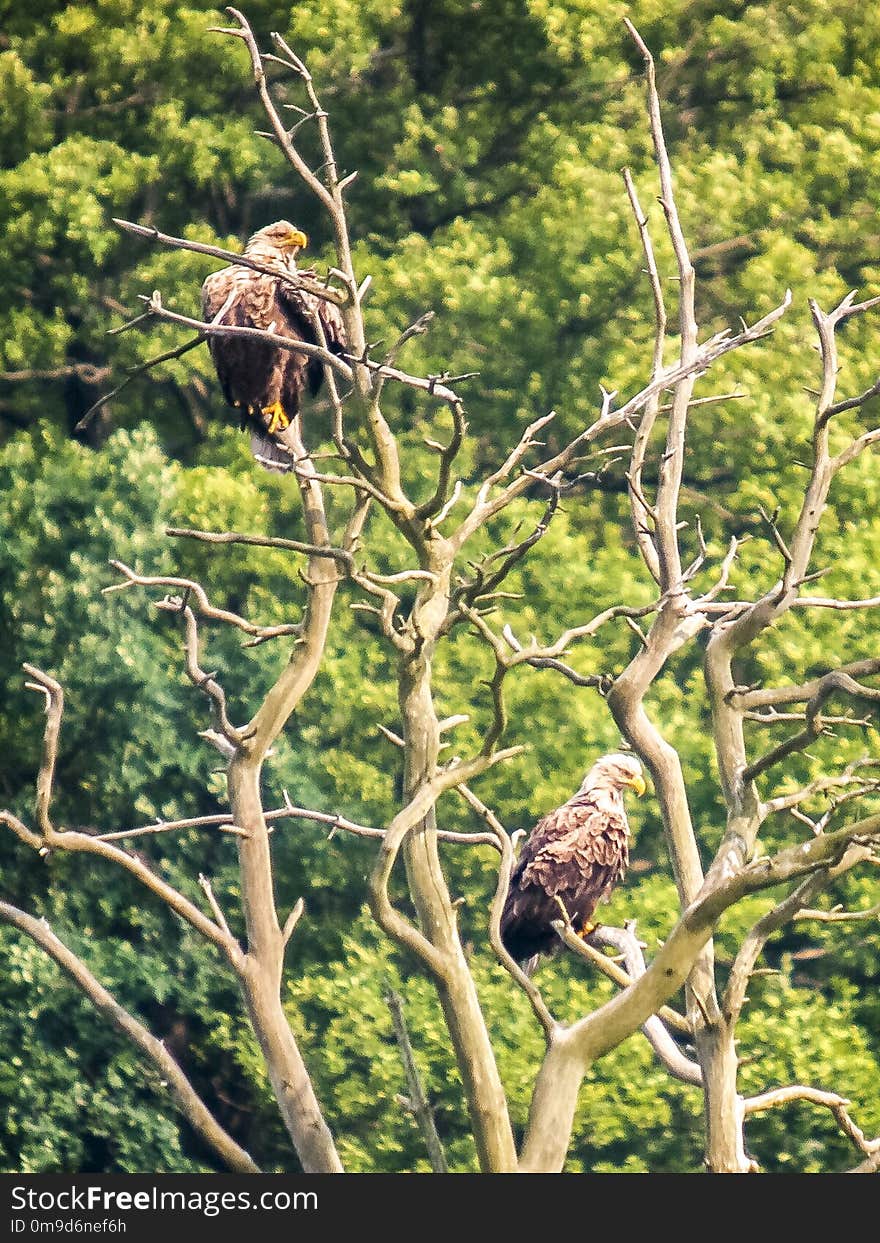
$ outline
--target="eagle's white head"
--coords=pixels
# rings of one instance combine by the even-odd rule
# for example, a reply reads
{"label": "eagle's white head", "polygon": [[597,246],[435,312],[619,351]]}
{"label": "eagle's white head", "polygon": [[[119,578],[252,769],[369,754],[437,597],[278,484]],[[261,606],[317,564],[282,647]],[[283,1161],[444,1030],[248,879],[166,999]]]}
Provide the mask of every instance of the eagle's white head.
{"label": "eagle's white head", "polygon": [[620,793],[626,788],[632,788],[639,797],[644,794],[647,788],[641,764],[635,755],[624,753],[614,753],[602,757],[594,764],[585,777],[581,790],[603,789]]}
{"label": "eagle's white head", "polygon": [[294,259],[299,252],[307,246],[308,239],[306,234],[286,220],[281,220],[266,226],[253,234],[245,247],[245,254],[252,259],[263,260],[282,260],[285,264]]}

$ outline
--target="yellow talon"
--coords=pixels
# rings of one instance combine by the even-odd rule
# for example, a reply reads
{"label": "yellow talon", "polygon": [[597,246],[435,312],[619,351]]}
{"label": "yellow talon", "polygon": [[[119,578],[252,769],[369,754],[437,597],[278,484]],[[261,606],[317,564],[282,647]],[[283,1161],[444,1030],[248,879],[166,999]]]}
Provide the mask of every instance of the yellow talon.
{"label": "yellow talon", "polygon": [[279,400],[266,407],[262,408],[261,413],[269,418],[267,429],[268,434],[272,435],[279,431],[285,430],[290,425],[290,420],[286,414]]}

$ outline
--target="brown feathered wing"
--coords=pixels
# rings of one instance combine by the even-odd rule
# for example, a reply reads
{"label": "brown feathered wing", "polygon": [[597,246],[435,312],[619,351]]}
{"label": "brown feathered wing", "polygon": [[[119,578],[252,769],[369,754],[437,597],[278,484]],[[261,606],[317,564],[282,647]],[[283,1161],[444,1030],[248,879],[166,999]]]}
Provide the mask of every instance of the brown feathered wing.
{"label": "brown feathered wing", "polygon": [[521,962],[554,950],[559,942],[551,923],[561,918],[560,899],[577,931],[588,922],[598,903],[607,897],[626,872],[628,864],[628,825],[620,793],[604,791],[579,795],[543,818],[535,827],[522,850],[512,875],[501,921],[502,940],[513,958]]}
{"label": "brown feathered wing", "polygon": [[[291,458],[266,432],[267,418],[262,411],[279,403],[291,421],[300,411],[303,394],[317,395],[323,376],[323,363],[300,351],[285,349],[266,342],[241,337],[210,335],[207,341],[226,402],[240,411],[243,425],[251,429],[251,445],[258,462],[270,469],[290,470]],[[314,321],[319,321],[327,347],[335,353],[345,352],[346,338],[342,318],[336,306],[304,290],[295,288],[281,278],[236,265],[209,275],[202,286],[202,309],[205,322],[217,321],[221,325],[269,330],[290,340],[320,344]]]}

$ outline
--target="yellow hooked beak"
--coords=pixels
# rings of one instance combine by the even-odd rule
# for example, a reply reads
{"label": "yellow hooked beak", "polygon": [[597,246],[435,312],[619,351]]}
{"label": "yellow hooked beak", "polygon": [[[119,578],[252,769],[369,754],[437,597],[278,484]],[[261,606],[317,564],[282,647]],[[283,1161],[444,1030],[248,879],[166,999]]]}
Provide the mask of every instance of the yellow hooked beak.
{"label": "yellow hooked beak", "polygon": [[307,235],[299,229],[293,229],[286,240],[285,245],[290,248],[297,247],[302,250],[307,247],[308,243]]}
{"label": "yellow hooked beak", "polygon": [[647,787],[643,776],[640,774],[631,779],[627,784],[633,789],[638,797],[640,797],[645,794]]}

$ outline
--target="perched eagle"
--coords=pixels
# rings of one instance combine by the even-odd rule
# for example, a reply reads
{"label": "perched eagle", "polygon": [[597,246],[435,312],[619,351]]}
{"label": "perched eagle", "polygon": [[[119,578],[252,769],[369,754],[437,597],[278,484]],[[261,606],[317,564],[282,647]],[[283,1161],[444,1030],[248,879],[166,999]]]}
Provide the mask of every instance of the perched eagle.
{"label": "perched eagle", "polygon": [[[279,221],[256,232],[247,243],[244,254],[280,275],[265,274],[243,266],[229,266],[208,276],[202,287],[203,319],[223,325],[264,329],[291,340],[320,344],[314,321],[319,320],[328,349],[341,354],[347,346],[344,325],[336,305],[283,281],[282,274],[296,272],[295,255],[308,244],[306,235],[287,221]],[[242,426],[250,427],[253,456],[269,470],[291,470],[291,457],[275,438],[275,432],[283,431],[299,412],[304,391],[316,396],[323,377],[323,363],[303,353],[251,339],[211,335],[207,340],[226,402],[241,411]]]}
{"label": "perched eagle", "polygon": [[561,807],[541,818],[525,843],[513,871],[501,919],[501,939],[513,958],[532,970],[539,955],[553,952],[559,941],[551,924],[562,917],[561,901],[577,933],[589,932],[589,920],[598,903],[606,898],[625,873],[628,863],[629,828],[623,801],[623,790],[629,786],[641,797],[646,787],[639,760],[628,754],[610,754],[599,759],[588,772],[578,792]]}

